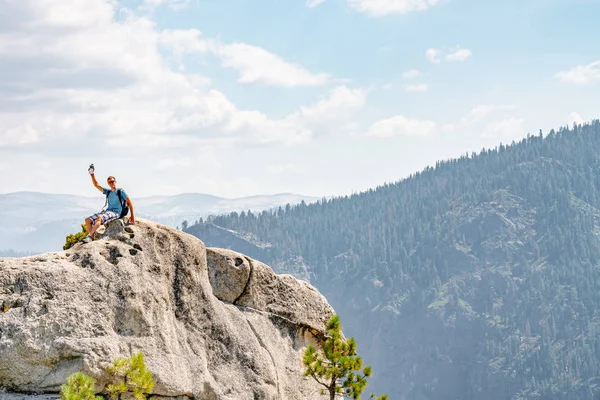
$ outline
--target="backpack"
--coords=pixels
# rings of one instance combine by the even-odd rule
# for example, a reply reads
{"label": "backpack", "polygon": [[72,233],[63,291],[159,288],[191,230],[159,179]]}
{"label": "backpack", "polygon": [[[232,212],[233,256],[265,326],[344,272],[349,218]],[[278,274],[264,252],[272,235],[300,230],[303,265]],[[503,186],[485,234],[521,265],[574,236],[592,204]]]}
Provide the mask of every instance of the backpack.
{"label": "backpack", "polygon": [[[120,218],[122,218],[128,215],[129,211],[129,209],[126,200],[123,199],[121,193],[121,188],[117,188],[117,193],[122,209],[121,213],[119,217]],[[106,199],[105,206],[106,207],[108,203],[108,195],[111,193],[109,192],[110,193],[106,195]],[[104,211],[104,206],[103,209]]]}
{"label": "backpack", "polygon": [[121,188],[117,189],[117,194],[119,198],[122,208],[121,214],[120,214],[119,218],[122,218],[128,215],[129,211],[129,209],[127,203],[123,198],[122,200],[121,192]]}

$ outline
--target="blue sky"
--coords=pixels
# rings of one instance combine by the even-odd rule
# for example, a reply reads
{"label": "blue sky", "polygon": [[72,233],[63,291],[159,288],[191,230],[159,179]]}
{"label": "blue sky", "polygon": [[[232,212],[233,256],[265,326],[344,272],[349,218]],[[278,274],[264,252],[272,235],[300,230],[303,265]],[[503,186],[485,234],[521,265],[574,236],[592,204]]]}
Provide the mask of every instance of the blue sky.
{"label": "blue sky", "polygon": [[201,192],[230,197],[287,192],[318,196],[343,195],[397,180],[439,160],[517,140],[531,133],[597,118],[600,101],[600,28],[595,20],[600,13],[600,0],[530,0],[497,2],[464,0],[335,0],[313,1],[233,0],[48,0],[44,2],[0,0],[0,57],[4,82],[0,86],[0,164],[1,192],[30,191],[95,195],[85,171],[91,161],[97,165],[99,176],[115,175],[133,196]]}

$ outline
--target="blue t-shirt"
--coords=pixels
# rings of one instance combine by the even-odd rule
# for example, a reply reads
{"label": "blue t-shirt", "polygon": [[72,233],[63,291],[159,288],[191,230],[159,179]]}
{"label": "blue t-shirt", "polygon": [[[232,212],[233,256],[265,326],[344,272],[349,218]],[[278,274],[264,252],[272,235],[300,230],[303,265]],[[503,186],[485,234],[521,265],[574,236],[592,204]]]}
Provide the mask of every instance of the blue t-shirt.
{"label": "blue t-shirt", "polygon": [[[120,215],[122,209],[118,194],[117,195],[117,190],[113,191],[104,187],[103,190],[104,195],[108,195],[108,200],[107,211],[113,211]],[[121,196],[124,202],[128,197],[127,193],[121,188]]]}

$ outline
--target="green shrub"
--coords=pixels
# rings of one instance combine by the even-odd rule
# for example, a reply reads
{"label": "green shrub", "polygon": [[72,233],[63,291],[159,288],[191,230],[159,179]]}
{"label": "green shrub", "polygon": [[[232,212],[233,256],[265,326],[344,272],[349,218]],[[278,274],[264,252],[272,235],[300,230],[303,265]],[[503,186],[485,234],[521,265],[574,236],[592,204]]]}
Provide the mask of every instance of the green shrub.
{"label": "green shrub", "polygon": [[147,395],[151,393],[154,387],[154,383],[152,375],[145,365],[144,360],[144,356],[141,352],[134,355],[130,358],[121,358],[114,361],[112,366],[107,369],[109,373],[119,379],[118,383],[112,383],[107,386],[107,391],[111,399],[121,399],[121,395],[130,391],[137,400],[143,400],[147,399]]}
{"label": "green shrub", "polygon": [[77,372],[69,376],[66,383],[62,385],[60,395],[60,400],[102,400],[102,397],[96,396],[94,390],[95,380],[91,377],[81,372]]}
{"label": "green shrub", "polygon": [[73,246],[77,243],[81,241],[86,237],[87,233],[87,228],[85,224],[82,224],[81,227],[82,227],[82,231],[75,234],[69,234],[66,238],[66,243],[63,247],[63,250],[67,250]]}
{"label": "green shrub", "polygon": [[[123,394],[128,394],[127,399],[132,395],[138,400],[146,400],[148,395],[152,393],[154,386],[153,376],[146,366],[144,360],[144,356],[141,352],[134,355],[130,358],[121,358],[114,360],[112,365],[107,368],[107,372],[113,376],[112,382],[106,386],[106,390],[111,399],[117,399],[121,400]],[[68,376],[66,384],[62,385],[60,395],[60,400],[104,400],[103,396],[96,396],[94,390],[95,381],[92,377],[80,372]]]}

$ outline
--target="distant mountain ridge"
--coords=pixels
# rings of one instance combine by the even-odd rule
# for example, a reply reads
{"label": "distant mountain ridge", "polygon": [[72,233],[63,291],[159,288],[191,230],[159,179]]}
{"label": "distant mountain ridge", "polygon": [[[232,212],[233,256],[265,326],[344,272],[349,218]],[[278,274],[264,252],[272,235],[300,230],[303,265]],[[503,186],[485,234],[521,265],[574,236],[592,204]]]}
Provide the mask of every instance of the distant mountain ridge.
{"label": "distant mountain ridge", "polygon": [[241,246],[280,273],[287,272],[308,280],[327,298],[344,323],[345,334],[356,338],[365,363],[374,367],[370,390],[387,393],[391,398],[417,400],[524,400],[528,399],[569,400],[600,399],[600,121],[528,136],[520,141],[438,163],[399,181],[356,194],[260,214],[236,214],[215,217],[200,225],[191,225],[186,231],[200,237],[209,247]]}
{"label": "distant mountain ridge", "polygon": [[[15,192],[0,195],[0,256],[18,253],[37,253],[61,250],[67,234],[78,231],[85,217],[101,210],[104,205],[104,197],[99,192],[97,196],[82,196],[66,194],[55,194],[36,192]],[[250,210],[256,212],[289,204],[293,205],[302,202],[313,203],[318,198],[288,193],[269,195],[259,195],[229,199],[208,194],[194,193],[184,193],[171,196],[162,196],[132,197],[137,216],[150,219],[172,227],[180,226],[185,219],[191,224],[195,221],[208,215]]]}

